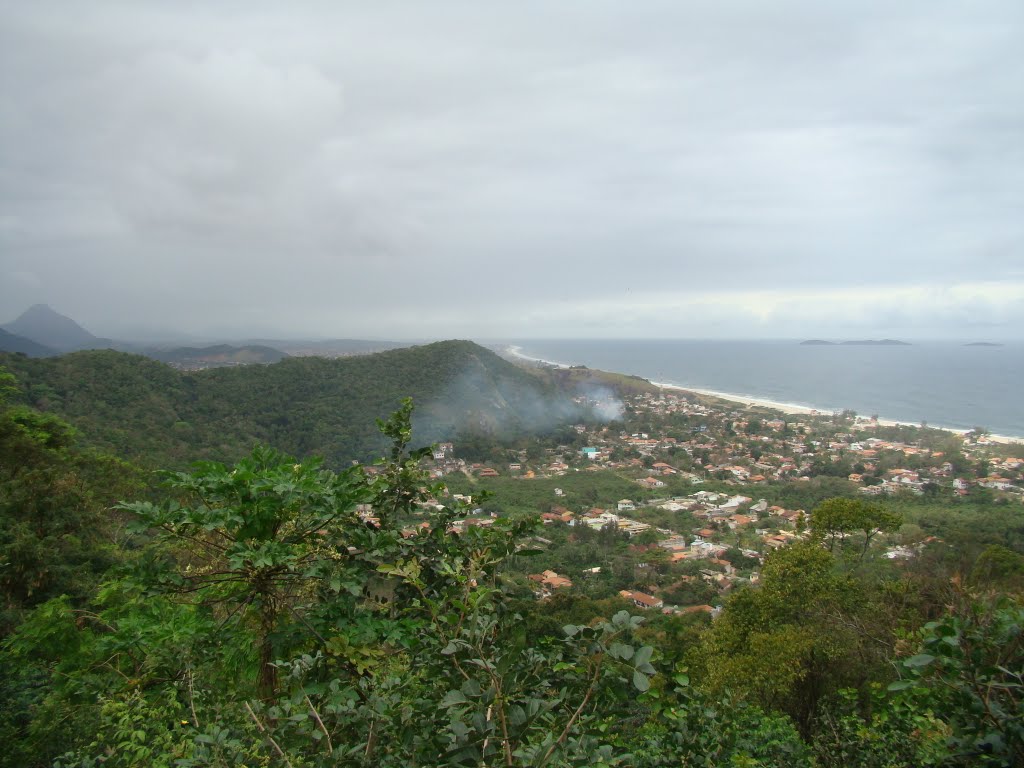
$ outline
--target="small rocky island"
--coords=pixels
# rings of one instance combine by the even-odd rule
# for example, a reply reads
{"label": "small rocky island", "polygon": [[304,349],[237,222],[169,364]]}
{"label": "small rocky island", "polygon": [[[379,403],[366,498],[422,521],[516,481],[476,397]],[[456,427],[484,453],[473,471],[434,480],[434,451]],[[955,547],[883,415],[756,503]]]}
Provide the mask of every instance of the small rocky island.
{"label": "small rocky island", "polygon": [[871,346],[910,346],[909,342],[891,339],[886,339],[876,340],[872,339],[860,340],[849,340],[837,342],[815,339],[800,342],[801,345],[848,345]]}

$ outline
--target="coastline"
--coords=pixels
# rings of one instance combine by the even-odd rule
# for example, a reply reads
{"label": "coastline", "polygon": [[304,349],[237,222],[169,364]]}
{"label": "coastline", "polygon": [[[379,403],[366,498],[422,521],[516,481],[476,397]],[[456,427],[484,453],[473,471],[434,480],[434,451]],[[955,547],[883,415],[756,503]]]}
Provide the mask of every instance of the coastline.
{"label": "coastline", "polygon": [[[695,394],[747,406],[763,407],[789,415],[814,415],[819,416],[831,414],[833,409],[824,409],[811,406],[775,401],[753,396],[685,386],[670,383],[648,380],[653,385],[661,389]],[[527,361],[557,368],[572,368],[566,364],[525,355],[518,345],[508,345],[503,348],[509,356]],[[1005,445],[1012,444],[1024,444],[1024,437],[991,434],[987,436],[991,442]],[[878,418],[877,423],[883,426],[920,426],[920,423],[883,418]],[[945,431],[962,437],[968,430],[929,424],[929,428]]]}

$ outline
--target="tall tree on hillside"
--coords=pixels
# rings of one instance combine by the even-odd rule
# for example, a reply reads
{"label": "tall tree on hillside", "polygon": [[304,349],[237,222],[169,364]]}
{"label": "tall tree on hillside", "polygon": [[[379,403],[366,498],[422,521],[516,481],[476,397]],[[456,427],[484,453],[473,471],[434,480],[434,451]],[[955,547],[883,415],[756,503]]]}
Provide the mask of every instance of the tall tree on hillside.
{"label": "tall tree on hillside", "polygon": [[810,733],[813,716],[822,698],[843,685],[860,684],[884,665],[885,648],[864,631],[864,617],[872,615],[871,596],[849,576],[838,572],[834,555],[815,542],[799,542],[772,553],[764,563],[760,588],[745,588],[731,595],[709,633],[707,642],[697,653],[705,670],[702,683],[707,690],[720,693],[730,689],[765,708],[785,711],[792,716],[805,735]]}
{"label": "tall tree on hillside", "polygon": [[902,521],[901,515],[889,512],[877,505],[857,500],[837,497],[825,500],[811,512],[811,529],[816,538],[827,543],[830,552],[835,550],[836,544],[844,542],[851,534],[862,534],[859,551],[860,559],[864,558],[872,541],[879,533],[896,531]]}
{"label": "tall tree on hillside", "polygon": [[156,588],[163,592],[192,595],[194,601],[216,607],[227,621],[251,627],[258,652],[256,686],[263,699],[275,695],[278,673],[275,664],[284,627],[300,618],[311,596],[312,583],[324,577],[326,570],[347,548],[347,532],[361,525],[355,511],[356,503],[370,499],[360,473],[354,468],[340,474],[322,471],[317,460],[299,463],[268,448],[257,447],[250,457],[230,468],[217,463],[201,463],[194,472],[169,474],[167,483],[172,498],[162,504],[136,502],[119,505],[137,517],[136,529],[152,531],[159,540],[177,544],[172,569],[158,574]]}

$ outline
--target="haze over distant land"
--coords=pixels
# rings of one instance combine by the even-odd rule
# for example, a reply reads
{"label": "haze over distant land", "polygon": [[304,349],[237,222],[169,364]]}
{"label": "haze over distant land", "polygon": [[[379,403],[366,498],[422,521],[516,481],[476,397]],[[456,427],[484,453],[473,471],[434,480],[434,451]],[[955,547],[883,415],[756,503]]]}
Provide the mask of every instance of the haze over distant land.
{"label": "haze over distant land", "polygon": [[147,342],[98,338],[72,319],[43,304],[31,307],[13,320],[0,327],[0,351],[22,353],[32,357],[44,357],[77,350],[112,348],[122,351],[140,354],[183,368],[190,369],[277,362],[288,356],[342,357],[365,354],[403,347],[407,343],[351,339],[305,340],[270,340],[236,339],[234,344],[221,343],[197,347],[184,344],[180,335],[175,343],[167,344],[155,339]]}
{"label": "haze over distant land", "polygon": [[101,337],[144,340],[189,336],[197,342],[260,337],[317,339],[560,338],[1014,339],[1024,327],[1024,230],[1019,191],[1024,185],[1024,46],[1024,3],[822,2],[614,3],[419,4],[245,3],[244,12],[214,4],[92,2],[70,13],[60,5],[0,2],[0,319],[46,302]]}

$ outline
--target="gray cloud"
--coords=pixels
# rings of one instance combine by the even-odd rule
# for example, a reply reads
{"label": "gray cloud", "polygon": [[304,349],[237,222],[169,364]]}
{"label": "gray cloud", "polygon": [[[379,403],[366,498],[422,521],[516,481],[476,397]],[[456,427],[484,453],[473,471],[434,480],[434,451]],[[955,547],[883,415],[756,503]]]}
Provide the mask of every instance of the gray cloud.
{"label": "gray cloud", "polygon": [[246,333],[392,337],[805,335],[805,329],[934,335],[973,333],[982,325],[998,335],[1018,335],[1024,316],[1022,191],[1024,187],[1024,5],[1012,1],[980,3],[652,3],[637,7],[608,2],[491,4],[315,3],[285,9],[274,4],[93,3],[74,14],[61,4],[0,3],[0,306],[6,319],[43,300],[105,335],[127,336],[160,326],[199,334]]}

